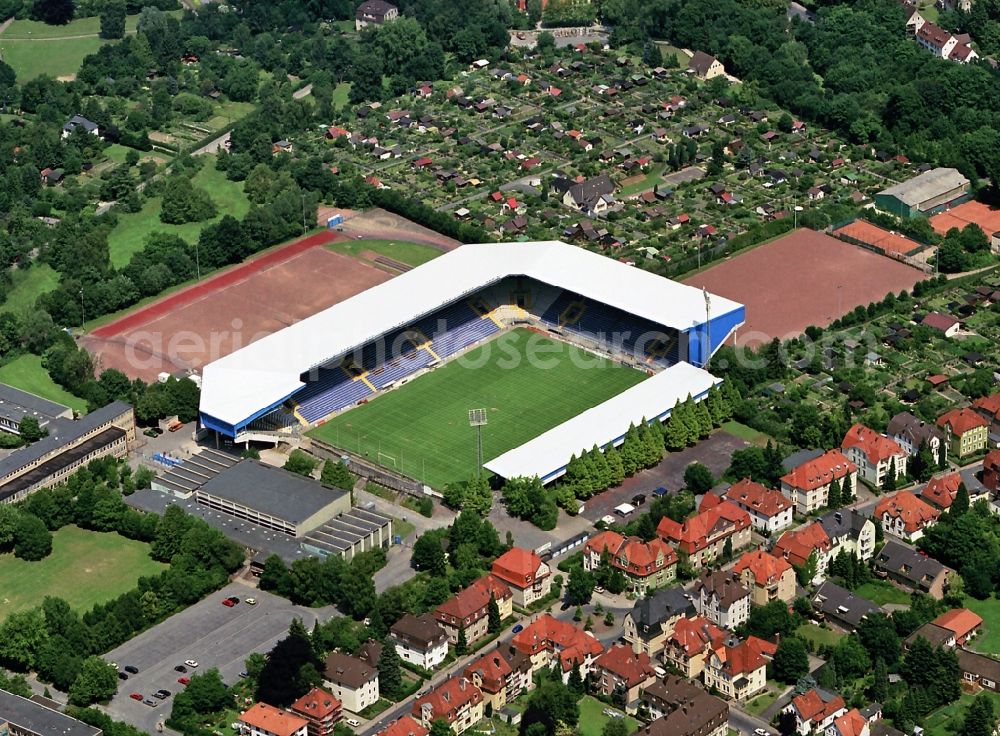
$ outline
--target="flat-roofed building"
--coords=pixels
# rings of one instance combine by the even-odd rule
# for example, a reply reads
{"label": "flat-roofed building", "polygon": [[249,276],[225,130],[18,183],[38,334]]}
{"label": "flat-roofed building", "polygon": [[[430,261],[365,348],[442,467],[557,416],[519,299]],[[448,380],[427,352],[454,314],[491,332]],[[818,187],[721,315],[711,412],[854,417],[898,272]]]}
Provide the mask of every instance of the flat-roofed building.
{"label": "flat-roofed building", "polygon": [[901,217],[913,217],[919,214],[930,214],[947,204],[966,195],[969,187],[969,180],[955,168],[935,168],[878,192],[875,196],[876,207]]}
{"label": "flat-roofed building", "polygon": [[92,726],[39,703],[0,689],[0,734],[12,736],[101,736],[103,730]]}
{"label": "flat-roofed building", "polygon": [[55,419],[73,420],[73,412],[70,408],[16,388],[0,382],[0,430],[20,435],[19,425],[21,420],[26,417],[34,417],[43,428]]}

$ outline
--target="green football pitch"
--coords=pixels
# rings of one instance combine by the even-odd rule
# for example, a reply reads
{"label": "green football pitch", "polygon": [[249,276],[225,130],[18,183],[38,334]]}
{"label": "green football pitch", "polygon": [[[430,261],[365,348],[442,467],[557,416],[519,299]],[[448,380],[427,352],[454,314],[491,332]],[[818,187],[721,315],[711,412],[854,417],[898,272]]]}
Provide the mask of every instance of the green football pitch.
{"label": "green football pitch", "polygon": [[477,455],[476,429],[469,426],[469,409],[485,408],[488,422],[482,431],[483,457],[485,462],[639,383],[646,377],[644,373],[521,328],[506,333],[449,363],[365,404],[343,413],[310,432],[315,437],[352,452],[358,452],[386,467],[395,469],[439,489],[451,482],[466,480],[475,474]]}

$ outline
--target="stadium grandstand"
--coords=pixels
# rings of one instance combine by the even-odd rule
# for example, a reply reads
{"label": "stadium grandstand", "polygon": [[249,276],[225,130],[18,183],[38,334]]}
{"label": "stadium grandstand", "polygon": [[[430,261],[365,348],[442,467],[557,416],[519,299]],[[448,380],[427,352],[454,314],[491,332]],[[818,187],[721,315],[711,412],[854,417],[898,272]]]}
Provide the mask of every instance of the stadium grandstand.
{"label": "stadium grandstand", "polygon": [[[526,327],[653,374],[685,362],[700,367],[745,319],[744,306],[561,242],[545,242],[466,245],[262,339],[205,367],[199,413],[202,427],[231,442],[278,442],[284,433],[317,424],[402,385],[514,327]],[[679,398],[705,393],[711,383],[707,372],[695,379],[687,372],[676,386]],[[664,408],[659,406],[638,416],[660,417]]]}

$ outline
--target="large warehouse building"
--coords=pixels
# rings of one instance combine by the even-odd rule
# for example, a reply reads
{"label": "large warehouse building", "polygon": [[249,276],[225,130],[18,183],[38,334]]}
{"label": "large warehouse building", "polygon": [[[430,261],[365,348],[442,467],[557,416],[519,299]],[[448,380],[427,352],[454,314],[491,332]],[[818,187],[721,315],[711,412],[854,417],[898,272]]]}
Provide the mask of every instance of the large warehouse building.
{"label": "large warehouse building", "polygon": [[900,217],[909,218],[921,215],[930,215],[942,209],[949,204],[968,195],[970,181],[955,168],[935,168],[875,194],[875,203],[878,208]]}

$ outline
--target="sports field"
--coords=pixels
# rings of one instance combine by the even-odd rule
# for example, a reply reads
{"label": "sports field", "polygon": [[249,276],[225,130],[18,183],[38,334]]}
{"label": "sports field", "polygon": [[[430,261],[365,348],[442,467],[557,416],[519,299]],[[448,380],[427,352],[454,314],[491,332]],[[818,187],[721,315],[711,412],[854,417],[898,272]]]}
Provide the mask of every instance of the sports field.
{"label": "sports field", "polygon": [[13,554],[0,555],[0,622],[10,614],[38,605],[49,595],[62,597],[77,611],[88,611],[94,604],[107,601],[135,587],[139,577],[158,574],[165,566],[149,558],[147,544],[127,539],[116,534],[88,531],[70,525],[54,533],[52,554],[40,561],[29,562],[15,558]]}
{"label": "sports field", "polygon": [[439,489],[451,482],[466,480],[476,472],[476,431],[468,424],[468,409],[487,408],[488,425],[483,428],[483,456],[485,462],[643,381],[645,374],[527,330],[518,329],[502,335],[442,367],[339,416],[310,432],[313,436],[350,451],[360,452],[387,467],[394,468]]}

